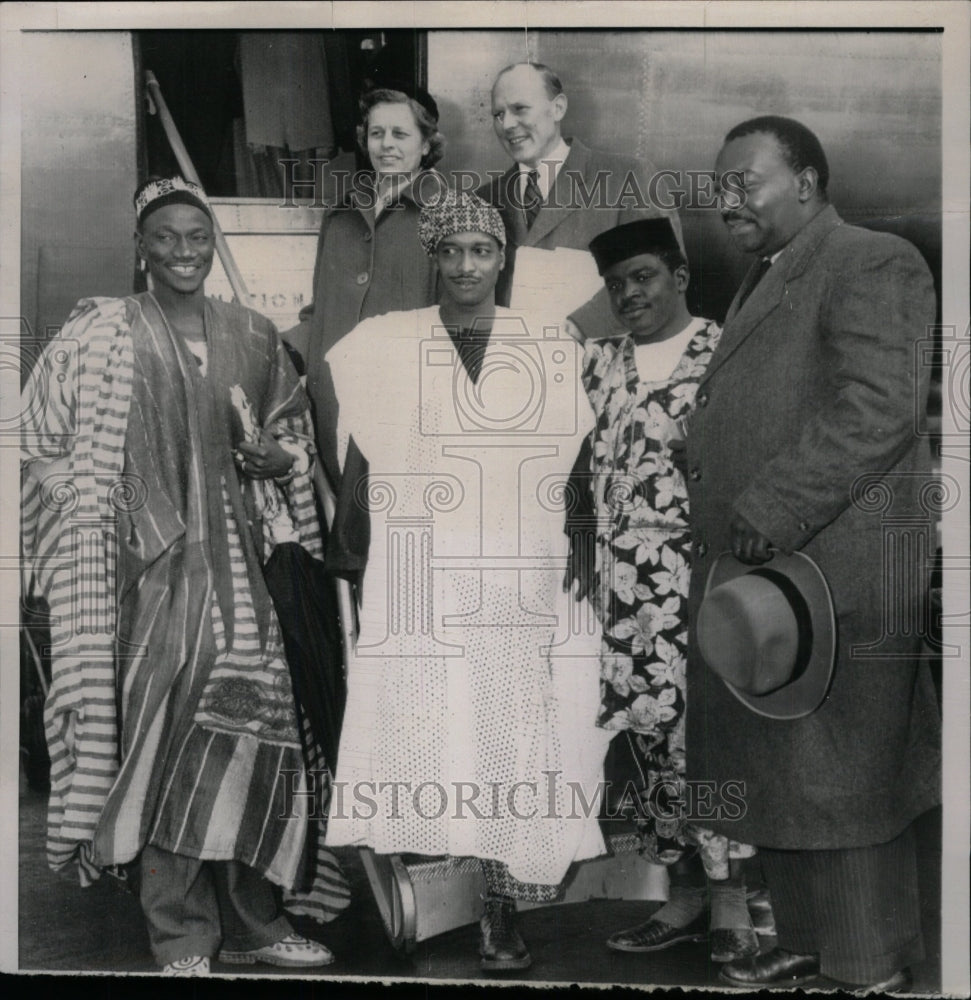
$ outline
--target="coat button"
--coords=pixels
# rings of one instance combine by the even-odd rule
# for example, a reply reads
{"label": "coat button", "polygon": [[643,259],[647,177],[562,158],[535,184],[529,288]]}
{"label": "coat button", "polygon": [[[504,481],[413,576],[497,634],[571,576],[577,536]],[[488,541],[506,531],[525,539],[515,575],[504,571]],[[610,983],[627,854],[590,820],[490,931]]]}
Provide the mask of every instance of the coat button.
{"label": "coat button", "polygon": [[699,405],[703,407],[707,405],[709,398],[707,391],[703,391],[697,394],[696,400]]}
{"label": "coat button", "polygon": [[363,285],[367,283],[369,279],[369,276],[368,272],[362,272],[357,276],[356,281],[358,285]]}
{"label": "coat button", "polygon": [[372,234],[369,229],[366,233],[365,231],[364,238],[363,236],[365,242],[370,242],[372,239]]}
{"label": "coat button", "polygon": [[699,557],[703,557],[707,554],[708,550],[708,545],[704,542],[698,542],[696,545],[696,551]]}
{"label": "coat button", "polygon": [[695,467],[689,471],[689,477],[692,481],[697,482],[702,478],[702,474],[699,468]]}
{"label": "coat button", "polygon": [[809,523],[805,521],[801,521],[799,525],[800,531],[805,532],[810,531],[811,527]]}

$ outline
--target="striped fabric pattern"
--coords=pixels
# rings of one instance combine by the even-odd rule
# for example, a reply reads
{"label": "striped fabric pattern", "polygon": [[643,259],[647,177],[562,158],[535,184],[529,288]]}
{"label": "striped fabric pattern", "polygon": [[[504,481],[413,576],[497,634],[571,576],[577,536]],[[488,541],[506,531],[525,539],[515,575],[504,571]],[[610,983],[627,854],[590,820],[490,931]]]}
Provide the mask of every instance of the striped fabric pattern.
{"label": "striped fabric pattern", "polygon": [[307,755],[308,770],[314,795],[310,821],[315,841],[312,862],[312,882],[306,891],[283,891],[284,908],[291,914],[309,917],[322,924],[333,919],[351,902],[350,888],[335,856],[325,845],[326,818],[330,800],[331,775],[323,754],[312,733],[306,716],[302,716],[301,721]]}
{"label": "striped fabric pattern", "polygon": [[[22,509],[25,566],[33,566],[34,583],[48,598],[52,616],[52,682],[45,710],[45,728],[52,762],[47,851],[51,866],[59,868],[78,855],[79,845],[91,841],[102,807],[118,773],[117,729],[113,651],[115,579],[112,492],[123,481],[125,430],[131,395],[132,347],[125,303],[120,300],[83,299],[33,370],[23,393],[22,449],[24,461],[70,457],[67,472],[40,485],[34,477],[26,478]],[[82,854],[82,881],[94,873]]]}
{"label": "striped fabric pattern", "polygon": [[[23,546],[34,584],[47,594],[55,620],[52,688],[45,715],[53,765],[47,857],[55,869],[77,859],[83,882],[136,856],[146,842],[203,859],[236,858],[287,889],[308,884],[308,834],[323,842],[302,795],[289,796],[284,775],[293,775],[295,790],[306,789],[308,778],[278,626],[263,585],[254,543],[240,534],[248,522],[231,460],[228,424],[221,423],[221,385],[215,377],[204,382],[182,344],[167,329],[151,296],[82,302],[34,372],[24,394],[23,460],[66,459],[65,482],[25,477]],[[212,351],[210,371],[245,369],[265,406],[260,415],[264,427],[310,443],[311,428],[306,399],[278,340],[251,311],[208,300],[206,317]],[[194,710],[211,681],[244,684],[255,677],[259,715],[234,728]],[[322,551],[309,471],[288,483],[286,497],[303,545],[319,559]],[[316,916],[327,920],[348,904],[348,889],[335,858],[328,854],[318,866]],[[59,487],[75,506],[51,502]],[[127,561],[119,563],[118,532]]]}
{"label": "striped fabric pattern", "polygon": [[[227,648],[225,629],[218,601],[212,604],[213,631],[217,655],[195,715],[195,721],[206,729],[239,734],[249,733],[265,741],[298,748],[300,743],[288,666],[284,661],[280,628],[275,616],[270,617],[265,646],[261,641],[257,616],[250,589],[236,584],[247,579],[249,572],[226,483],[221,482],[221,502],[226,524],[230,572],[233,583],[234,613],[234,630],[231,650]],[[231,709],[239,699],[232,697],[242,684],[246,690],[262,691],[262,703],[273,710],[238,716],[219,711],[222,704]],[[275,697],[275,692],[286,691],[286,698]]]}

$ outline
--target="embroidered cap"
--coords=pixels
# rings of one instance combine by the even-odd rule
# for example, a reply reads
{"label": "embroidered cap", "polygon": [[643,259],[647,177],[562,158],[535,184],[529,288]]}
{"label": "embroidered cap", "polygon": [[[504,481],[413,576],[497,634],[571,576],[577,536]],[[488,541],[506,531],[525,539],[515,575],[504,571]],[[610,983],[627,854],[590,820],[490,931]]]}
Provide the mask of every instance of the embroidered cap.
{"label": "embroidered cap", "polygon": [[192,205],[202,210],[212,220],[212,211],[204,190],[198,185],[177,176],[169,178],[151,178],[140,186],[134,194],[134,204],[139,225],[149,213],[168,204],[182,203]]}
{"label": "embroidered cap", "polygon": [[506,240],[504,224],[498,211],[473,194],[462,192],[448,191],[444,197],[422,209],[419,217],[418,230],[419,239],[426,254],[432,256],[441,240],[453,234],[463,232],[482,232],[496,238],[501,250],[505,247]]}

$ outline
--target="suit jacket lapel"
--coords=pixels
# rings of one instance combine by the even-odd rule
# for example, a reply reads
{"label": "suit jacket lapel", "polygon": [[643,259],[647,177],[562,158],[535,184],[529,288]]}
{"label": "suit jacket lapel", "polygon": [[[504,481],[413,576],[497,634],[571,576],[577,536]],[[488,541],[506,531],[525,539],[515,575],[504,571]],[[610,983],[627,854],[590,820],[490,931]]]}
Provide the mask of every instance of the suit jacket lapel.
{"label": "suit jacket lapel", "polygon": [[[729,307],[726,317],[724,327],[733,321],[739,310],[740,304],[750,293],[754,285],[759,282],[759,273],[761,269],[760,260],[756,259],[747,271],[739,288]],[[765,277],[769,276],[767,271]]]}
{"label": "suit jacket lapel", "polygon": [[705,382],[715,369],[721,365],[761,322],[779,306],[785,293],[787,278],[787,266],[780,257],[762,279],[757,290],[745,302],[740,310],[737,304],[741,296],[741,289],[749,288],[758,275],[759,261],[755,262],[747,274],[729,310],[720,342],[701,380]]}
{"label": "suit jacket lapel", "polygon": [[523,241],[523,245],[536,246],[579,207],[575,202],[575,184],[570,178],[570,174],[582,176],[585,181],[589,158],[589,149],[575,139],[569,139],[570,152],[560,169],[546,203],[541,209]]}
{"label": "suit jacket lapel", "polygon": [[738,347],[782,302],[786,295],[788,284],[802,274],[821,241],[842,222],[832,205],[827,207],[820,212],[798,233],[783,251],[741,308],[739,304],[743,291],[751,287],[758,275],[759,261],[755,261],[745,277],[728,310],[721,339],[700,382],[706,382]]}

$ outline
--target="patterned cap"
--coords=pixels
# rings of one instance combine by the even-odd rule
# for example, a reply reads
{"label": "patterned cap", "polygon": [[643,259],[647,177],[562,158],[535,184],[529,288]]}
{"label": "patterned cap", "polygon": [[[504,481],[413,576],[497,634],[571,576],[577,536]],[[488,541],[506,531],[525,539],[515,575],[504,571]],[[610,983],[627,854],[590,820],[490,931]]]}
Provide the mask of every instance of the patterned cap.
{"label": "patterned cap", "polygon": [[152,178],[140,186],[134,195],[134,204],[139,224],[143,221],[147,214],[167,204],[180,203],[192,205],[200,209],[212,219],[212,211],[204,190],[198,185],[177,176],[170,178]]}
{"label": "patterned cap", "polygon": [[473,194],[449,190],[444,197],[422,209],[419,219],[418,232],[420,242],[427,255],[433,256],[441,239],[453,234],[463,232],[481,232],[493,236],[503,250],[506,240],[504,224],[498,211]]}

